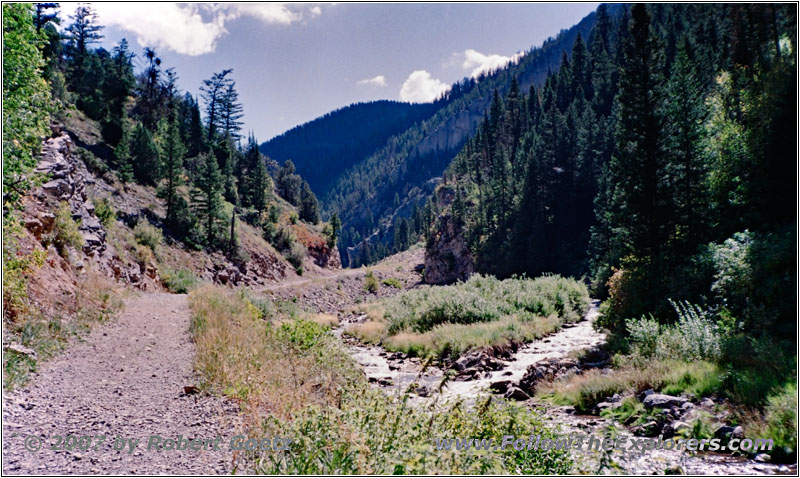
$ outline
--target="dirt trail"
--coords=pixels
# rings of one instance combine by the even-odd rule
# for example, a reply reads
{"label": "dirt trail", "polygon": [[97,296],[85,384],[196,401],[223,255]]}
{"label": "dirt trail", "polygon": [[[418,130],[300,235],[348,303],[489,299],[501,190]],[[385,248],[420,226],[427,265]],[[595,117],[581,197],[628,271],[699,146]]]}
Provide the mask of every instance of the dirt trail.
{"label": "dirt trail", "polygon": [[[59,356],[43,365],[26,388],[5,394],[3,412],[3,474],[209,474],[230,473],[233,469],[233,455],[227,444],[239,428],[237,406],[218,398],[184,392],[184,387],[197,384],[192,370],[195,348],[189,333],[190,316],[186,296],[158,293],[139,295],[128,300],[124,311],[110,323],[94,328],[82,342],[72,345]],[[150,435],[165,437],[214,438],[220,435],[219,450],[147,450]],[[106,435],[105,442],[96,450],[97,439],[92,440],[89,450],[53,450],[49,447],[58,442],[54,435]],[[113,450],[116,437],[141,440],[132,452]],[[26,437],[41,438],[41,450],[34,452],[25,449]],[[28,438],[28,443],[35,445],[37,438]]]}

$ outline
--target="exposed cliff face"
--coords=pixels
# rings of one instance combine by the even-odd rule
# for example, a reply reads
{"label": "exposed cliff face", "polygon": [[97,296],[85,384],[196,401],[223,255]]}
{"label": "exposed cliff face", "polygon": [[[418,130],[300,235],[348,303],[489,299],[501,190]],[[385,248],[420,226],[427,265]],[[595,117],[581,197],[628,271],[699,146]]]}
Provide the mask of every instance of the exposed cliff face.
{"label": "exposed cliff face", "polygon": [[[48,239],[54,233],[56,218],[54,213],[63,202],[67,204],[72,219],[77,223],[82,244],[80,249],[66,248],[68,263],[81,275],[88,267],[105,276],[116,279],[140,289],[157,288],[160,282],[156,265],[151,261],[140,263],[123,259],[113,245],[108,243],[106,230],[96,215],[95,207],[86,190],[97,182],[95,178],[73,152],[74,144],[68,135],[60,134],[46,140],[42,147],[41,158],[35,171],[45,175],[46,181],[26,199],[23,219],[26,229],[47,248],[48,256],[58,255]],[[48,263],[52,265],[62,262],[51,256]]]}
{"label": "exposed cliff face", "polygon": [[[66,305],[77,301],[85,278],[90,276],[143,290],[159,290],[163,288],[161,276],[165,270],[187,269],[201,280],[232,286],[264,285],[297,275],[286,259],[262,238],[260,231],[238,220],[236,224],[240,251],[237,257],[228,257],[223,253],[187,249],[183,244],[168,237],[157,249],[156,254],[139,254],[146,247],[137,245],[132,229],[139,222],[145,221],[159,228],[165,212],[154,189],[134,184],[122,185],[109,178],[100,177],[89,171],[81,158],[80,150],[68,134],[60,131],[44,142],[36,171],[44,176],[44,183],[25,198],[22,222],[26,231],[20,243],[22,253],[45,250],[43,265],[35,270],[30,282],[31,293],[49,304],[40,303],[40,309],[55,313],[72,308]],[[303,226],[305,237],[313,238],[307,246],[307,264],[316,268],[334,269],[341,267],[337,250],[328,248],[323,238],[312,234]],[[65,203],[80,235],[80,247],[65,246],[60,254],[53,243],[57,226],[56,211]],[[97,215],[94,201],[107,200],[117,215],[107,230]],[[73,132],[83,144],[92,145],[80,133]]]}
{"label": "exposed cliff face", "polygon": [[438,229],[430,239],[426,248],[424,281],[429,284],[444,284],[467,279],[474,271],[474,260],[463,236],[463,229],[449,212],[449,206],[454,196],[454,191],[447,187],[440,187],[436,193],[439,204],[445,207],[445,211],[437,220]]}

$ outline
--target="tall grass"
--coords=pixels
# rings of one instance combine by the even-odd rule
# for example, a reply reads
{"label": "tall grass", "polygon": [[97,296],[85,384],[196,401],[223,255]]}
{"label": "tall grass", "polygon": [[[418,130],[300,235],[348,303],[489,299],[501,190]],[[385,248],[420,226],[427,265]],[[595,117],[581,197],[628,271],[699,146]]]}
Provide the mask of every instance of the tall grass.
{"label": "tall grass", "polygon": [[435,449],[435,438],[466,437],[502,439],[504,435],[553,437],[552,433],[527,409],[498,399],[482,400],[474,410],[459,402],[426,407],[410,406],[407,396],[391,397],[370,386],[356,364],[341,348],[326,326],[304,318],[301,313],[294,320],[276,305],[268,307],[254,304],[250,295],[207,286],[190,293],[193,322],[192,328],[197,347],[195,366],[206,390],[239,400],[246,415],[249,436],[255,437],[290,437],[293,441],[288,452],[248,452],[257,473],[273,474],[533,474],[566,473],[572,465],[566,451],[509,450],[474,452],[442,452]]}
{"label": "tall grass", "polygon": [[380,302],[381,317],[353,327],[346,332],[369,342],[382,342],[386,348],[414,355],[455,358],[471,349],[514,342],[521,343],[539,338],[556,330],[564,323],[577,321],[587,312],[590,301],[586,287],[581,282],[553,275],[534,279],[516,278],[501,280],[488,276],[475,275],[464,283],[449,286],[411,290]]}

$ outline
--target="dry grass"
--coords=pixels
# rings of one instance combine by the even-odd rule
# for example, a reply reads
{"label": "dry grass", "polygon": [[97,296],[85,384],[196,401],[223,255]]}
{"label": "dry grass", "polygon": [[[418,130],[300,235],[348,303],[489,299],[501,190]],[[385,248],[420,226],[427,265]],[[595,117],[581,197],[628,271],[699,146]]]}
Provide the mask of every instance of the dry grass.
{"label": "dry grass", "polygon": [[560,404],[570,404],[583,411],[587,411],[606,398],[618,393],[638,393],[648,389],[655,389],[671,395],[687,394],[699,397],[708,395],[716,391],[720,384],[723,372],[717,365],[705,361],[687,362],[675,360],[664,360],[645,363],[627,363],[614,370],[605,372],[595,369],[556,382],[539,384],[536,391],[538,396]]}
{"label": "dry grass", "polygon": [[244,411],[248,435],[255,438],[287,436],[293,439],[290,453],[246,452],[257,473],[264,474],[499,474],[530,474],[567,473],[571,464],[566,451],[519,450],[509,449],[492,453],[440,453],[431,446],[436,438],[456,436],[501,438],[505,434],[554,436],[535,415],[515,404],[492,398],[468,414],[460,401],[426,409],[409,405],[406,397],[389,396],[369,385],[361,371],[326,328],[308,320],[299,319],[289,320],[281,312],[269,313],[262,303],[257,306],[245,293],[208,286],[192,291],[189,298],[193,314],[193,332],[197,347],[195,366],[206,390],[239,400]]}
{"label": "dry grass", "polygon": [[[262,317],[262,311],[241,295],[212,286],[205,286],[193,291],[189,297],[193,315],[193,329],[197,348],[195,367],[202,379],[203,386],[213,392],[240,400],[253,425],[260,423],[261,418],[268,416],[288,419],[297,409],[313,405],[334,405],[340,400],[338,385],[353,379],[350,373],[330,364],[337,361],[344,363],[344,357],[334,355],[318,356],[314,348],[303,350],[281,337],[281,331],[291,324],[280,321],[281,317]],[[328,340],[326,335],[318,340]]]}
{"label": "dry grass", "polygon": [[385,338],[384,343],[387,349],[424,357],[432,355],[455,358],[470,350],[508,344],[512,342],[523,343],[541,338],[557,330],[562,324],[557,316],[529,318],[523,321],[514,315],[497,321],[471,324],[457,324],[445,323],[423,333],[404,331]]}
{"label": "dry grass", "polygon": [[329,328],[336,327],[340,321],[336,315],[321,313],[316,314],[310,314],[304,317],[304,319],[309,320],[320,325]]}
{"label": "dry grass", "polygon": [[[349,329],[349,334],[371,343],[382,343],[387,349],[417,356],[433,356],[441,358],[454,358],[473,349],[533,341],[558,330],[563,323],[577,320],[586,312],[589,302],[588,293],[584,285],[574,280],[555,276],[545,276],[535,279],[514,279],[501,280],[491,277],[475,276],[467,282],[450,286],[414,289],[374,303],[354,308],[354,313],[368,314],[367,322]],[[369,273],[364,281],[371,279],[376,288],[380,283]]]}
{"label": "dry grass", "polygon": [[362,323],[349,326],[344,332],[346,334],[357,338],[364,343],[379,344],[387,334],[387,325],[385,322],[377,321],[367,321]]}

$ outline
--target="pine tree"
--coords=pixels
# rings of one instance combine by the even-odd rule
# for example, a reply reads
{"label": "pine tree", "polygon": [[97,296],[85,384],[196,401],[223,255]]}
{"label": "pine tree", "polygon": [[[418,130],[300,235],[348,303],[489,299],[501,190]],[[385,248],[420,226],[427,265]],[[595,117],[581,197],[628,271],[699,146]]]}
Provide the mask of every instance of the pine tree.
{"label": "pine tree", "polygon": [[222,121],[223,101],[222,99],[232,81],[228,76],[233,70],[231,69],[226,69],[213,75],[211,79],[204,80],[201,90],[201,94],[205,103],[207,130],[207,139],[209,143],[213,142],[215,135],[219,132]]}
{"label": "pine tree", "polygon": [[68,42],[68,54],[72,57],[74,64],[74,71],[78,72],[73,77],[73,86],[78,84],[74,81],[82,78],[85,59],[88,54],[88,48],[91,44],[96,43],[103,39],[103,35],[100,33],[104,27],[98,24],[98,17],[96,12],[89,4],[82,4],[76,10],[74,15],[70,16],[72,23],[65,29]]}
{"label": "pine tree", "polygon": [[334,212],[331,217],[329,223],[330,229],[330,233],[327,238],[327,244],[329,248],[335,247],[340,233],[342,228],[341,220],[336,212]]}
{"label": "pine tree", "polygon": [[200,173],[195,181],[192,193],[192,207],[204,229],[205,235],[205,243],[207,247],[215,247],[221,230],[227,223],[223,215],[222,187],[222,178],[216,158],[212,155],[203,153],[200,157],[202,163]]}
{"label": "pine tree", "polygon": [[133,164],[131,159],[130,148],[131,139],[130,128],[127,123],[127,119],[123,119],[121,126],[122,127],[121,138],[114,150],[114,163],[117,170],[118,179],[124,184],[134,180]]}
{"label": "pine tree", "polygon": [[238,99],[239,95],[235,88],[235,81],[231,80],[227,85],[220,99],[220,109],[221,125],[225,135],[229,136],[237,141],[241,136],[239,132],[243,123],[240,121],[243,116],[243,107]]}
{"label": "pine tree", "polygon": [[162,120],[161,127],[160,157],[161,161],[161,169],[164,174],[164,184],[161,193],[165,200],[166,214],[166,224],[176,224],[177,222],[175,215],[175,206],[178,193],[177,188],[182,183],[183,169],[183,161],[185,153],[185,147],[181,141],[179,127],[176,114],[173,114],[170,121]]}
{"label": "pine tree", "polygon": [[278,172],[276,181],[279,193],[285,200],[294,206],[300,205],[301,201],[302,179],[299,175],[295,174],[295,168],[293,163],[291,160],[287,160],[282,168]]}
{"label": "pine tree", "polygon": [[307,182],[303,180],[302,185],[301,194],[300,217],[305,221],[314,224],[318,223],[320,219],[318,201]]}
{"label": "pine tree", "polygon": [[670,212],[675,222],[674,240],[678,243],[682,253],[691,252],[698,244],[707,242],[703,236],[707,219],[706,206],[708,202],[705,191],[706,177],[706,159],[703,152],[705,129],[706,109],[704,103],[703,88],[698,78],[685,41],[678,48],[672,74],[667,86],[667,113],[668,148],[670,155],[669,169],[673,208]]}
{"label": "pine tree", "polygon": [[139,184],[151,185],[155,186],[160,178],[159,157],[159,152],[157,147],[149,130],[140,123],[138,123],[133,135],[132,150],[132,159],[134,176]]}
{"label": "pine tree", "polygon": [[658,257],[664,240],[666,190],[664,190],[665,160],[667,153],[665,149],[663,99],[663,56],[660,44],[650,28],[650,18],[644,5],[636,4],[631,11],[632,17],[630,35],[623,46],[624,52],[624,63],[620,74],[616,136],[617,147],[610,164],[611,179],[614,185],[611,208],[612,220],[626,251],[641,259]]}

